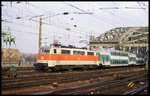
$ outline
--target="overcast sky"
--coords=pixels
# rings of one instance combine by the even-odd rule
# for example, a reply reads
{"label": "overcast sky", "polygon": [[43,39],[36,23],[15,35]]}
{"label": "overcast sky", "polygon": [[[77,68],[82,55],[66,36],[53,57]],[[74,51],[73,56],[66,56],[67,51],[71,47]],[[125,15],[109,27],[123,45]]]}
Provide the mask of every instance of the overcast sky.
{"label": "overcast sky", "polygon": [[[46,18],[41,20],[43,21],[42,28],[42,46],[48,45],[46,46],[48,46],[53,43],[54,38],[57,38],[61,44],[66,45],[70,44],[74,45],[78,47],[84,47],[88,44],[82,43],[78,43],[82,40],[90,41],[89,40],[89,36],[92,36],[91,35],[96,37],[105,32],[117,27],[135,27],[139,26],[143,27],[148,26],[149,7],[148,2],[144,1],[136,2],[137,1],[129,2],[111,2],[113,1],[107,2],[74,2],[53,2],[11,2],[13,3],[6,1],[8,2],[2,2],[2,6],[1,4],[2,10],[1,8],[2,12],[1,19],[4,21],[1,21],[2,25],[2,31],[7,32],[9,26],[10,28],[12,36],[13,34],[16,38],[16,48],[20,50],[20,52],[32,53],[36,53],[38,52],[39,28],[39,22],[40,18]],[[2,43],[2,47],[6,49],[6,44],[1,41]],[[67,15],[63,15],[64,11],[70,13]],[[13,44],[12,44],[11,48],[15,48]]]}

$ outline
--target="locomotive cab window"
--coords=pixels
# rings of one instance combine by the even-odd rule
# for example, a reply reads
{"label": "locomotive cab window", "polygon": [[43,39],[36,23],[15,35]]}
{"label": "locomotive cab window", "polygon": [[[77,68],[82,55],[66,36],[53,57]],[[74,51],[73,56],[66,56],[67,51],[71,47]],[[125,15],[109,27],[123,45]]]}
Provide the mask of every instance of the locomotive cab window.
{"label": "locomotive cab window", "polygon": [[40,51],[40,53],[50,53],[50,50],[41,48]]}
{"label": "locomotive cab window", "polygon": [[45,48],[44,53],[49,53],[51,51],[46,49]]}
{"label": "locomotive cab window", "polygon": [[58,50],[54,49],[54,53],[57,53],[57,51]]}
{"label": "locomotive cab window", "polygon": [[42,53],[45,51],[41,48],[39,52]]}

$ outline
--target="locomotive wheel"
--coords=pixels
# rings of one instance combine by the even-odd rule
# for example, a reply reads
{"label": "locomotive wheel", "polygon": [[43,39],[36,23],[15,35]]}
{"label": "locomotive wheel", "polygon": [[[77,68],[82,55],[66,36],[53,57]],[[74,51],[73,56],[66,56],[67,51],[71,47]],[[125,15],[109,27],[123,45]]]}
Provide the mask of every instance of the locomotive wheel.
{"label": "locomotive wheel", "polygon": [[88,70],[89,69],[88,66],[83,66],[82,69],[84,70]]}

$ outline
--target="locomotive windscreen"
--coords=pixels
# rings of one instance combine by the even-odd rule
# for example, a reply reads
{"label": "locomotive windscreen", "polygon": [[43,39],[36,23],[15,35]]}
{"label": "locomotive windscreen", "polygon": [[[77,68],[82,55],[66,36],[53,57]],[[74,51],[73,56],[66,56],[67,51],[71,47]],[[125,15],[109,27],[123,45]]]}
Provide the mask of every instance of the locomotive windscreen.
{"label": "locomotive windscreen", "polygon": [[40,53],[50,53],[50,50],[48,49],[41,48],[40,51]]}

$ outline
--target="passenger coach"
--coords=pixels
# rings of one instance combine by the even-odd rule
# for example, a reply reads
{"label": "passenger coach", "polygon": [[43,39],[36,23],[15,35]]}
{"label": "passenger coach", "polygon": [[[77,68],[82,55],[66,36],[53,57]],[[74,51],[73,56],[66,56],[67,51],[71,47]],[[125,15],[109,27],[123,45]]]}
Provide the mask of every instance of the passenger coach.
{"label": "passenger coach", "polygon": [[122,66],[128,66],[128,61],[129,63],[128,58],[128,53],[120,51],[114,50],[110,50],[106,52],[100,52],[99,56],[100,64],[103,66],[107,67]]}

